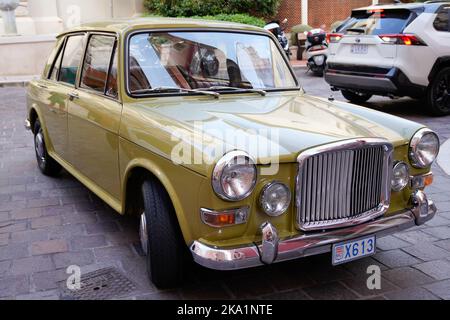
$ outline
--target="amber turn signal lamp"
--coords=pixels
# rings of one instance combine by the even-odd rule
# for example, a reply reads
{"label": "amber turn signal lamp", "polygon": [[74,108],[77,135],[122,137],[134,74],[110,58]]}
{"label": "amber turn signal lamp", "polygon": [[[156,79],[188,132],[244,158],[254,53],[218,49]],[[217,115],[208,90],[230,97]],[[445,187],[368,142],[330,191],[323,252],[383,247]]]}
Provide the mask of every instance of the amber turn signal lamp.
{"label": "amber turn signal lamp", "polygon": [[230,209],[232,210],[215,211],[207,209],[201,209],[201,217],[203,222],[208,225],[213,227],[218,228],[236,225],[242,224],[247,222],[248,217],[249,213],[249,207],[242,207],[244,208]]}

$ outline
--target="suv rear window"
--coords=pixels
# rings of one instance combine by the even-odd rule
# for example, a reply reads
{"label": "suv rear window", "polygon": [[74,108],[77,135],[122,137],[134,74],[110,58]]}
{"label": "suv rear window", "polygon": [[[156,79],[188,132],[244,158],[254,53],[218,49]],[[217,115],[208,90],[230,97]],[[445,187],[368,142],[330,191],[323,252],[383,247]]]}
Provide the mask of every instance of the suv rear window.
{"label": "suv rear window", "polygon": [[450,32],[450,22],[449,24],[450,16],[450,7],[443,7],[439,12],[434,22],[434,26],[436,30]]}
{"label": "suv rear window", "polygon": [[375,9],[377,10],[361,11],[353,11],[352,17],[342,26],[338,29],[340,33],[349,34],[373,35],[388,34],[398,34],[403,32],[403,31],[411,20],[412,12],[408,10],[396,9],[392,10]]}

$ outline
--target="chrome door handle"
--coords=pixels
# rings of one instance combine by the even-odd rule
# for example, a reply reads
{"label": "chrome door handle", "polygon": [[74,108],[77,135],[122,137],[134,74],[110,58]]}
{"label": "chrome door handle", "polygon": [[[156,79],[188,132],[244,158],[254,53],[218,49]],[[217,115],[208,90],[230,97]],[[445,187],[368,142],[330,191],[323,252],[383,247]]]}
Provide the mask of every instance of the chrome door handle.
{"label": "chrome door handle", "polygon": [[72,101],[79,98],[79,97],[78,93],[69,93],[68,96],[71,101]]}

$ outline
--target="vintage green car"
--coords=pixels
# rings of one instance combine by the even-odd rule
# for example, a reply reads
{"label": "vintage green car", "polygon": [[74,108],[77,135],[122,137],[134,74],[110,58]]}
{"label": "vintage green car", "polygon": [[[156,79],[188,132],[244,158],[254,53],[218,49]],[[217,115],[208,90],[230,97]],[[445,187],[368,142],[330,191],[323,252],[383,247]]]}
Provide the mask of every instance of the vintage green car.
{"label": "vintage green car", "polygon": [[436,208],[423,191],[434,180],[430,168],[439,151],[439,140],[436,134],[422,125],[358,106],[305,94],[275,36],[259,28],[238,24],[186,19],[146,18],[128,21],[117,20],[86,25],[60,34],[41,78],[30,83],[27,97],[28,109],[26,125],[34,134],[37,162],[44,175],[56,175],[63,167],[120,214],[133,214],[140,220],[140,236],[143,250],[147,255],[149,275],[158,288],[179,285],[190,259],[207,268],[222,270],[241,269],[324,253],[332,252],[332,263],[336,265],[375,254],[376,238],[423,223],[435,216]]}

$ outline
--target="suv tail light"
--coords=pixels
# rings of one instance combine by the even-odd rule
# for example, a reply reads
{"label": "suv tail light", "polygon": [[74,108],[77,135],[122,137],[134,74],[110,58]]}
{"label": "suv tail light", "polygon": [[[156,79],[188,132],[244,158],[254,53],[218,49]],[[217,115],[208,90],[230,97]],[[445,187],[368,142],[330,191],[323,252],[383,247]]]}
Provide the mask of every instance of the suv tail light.
{"label": "suv tail light", "polygon": [[426,46],[426,44],[418,37],[414,35],[406,34],[387,34],[383,35],[379,35],[382,41],[388,44],[393,44],[411,46]]}
{"label": "suv tail light", "polygon": [[327,42],[330,43],[336,43],[340,42],[343,37],[343,34],[335,33],[330,33],[328,34],[327,35]]}

